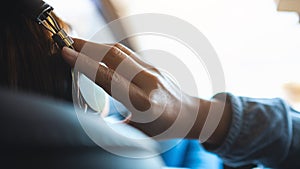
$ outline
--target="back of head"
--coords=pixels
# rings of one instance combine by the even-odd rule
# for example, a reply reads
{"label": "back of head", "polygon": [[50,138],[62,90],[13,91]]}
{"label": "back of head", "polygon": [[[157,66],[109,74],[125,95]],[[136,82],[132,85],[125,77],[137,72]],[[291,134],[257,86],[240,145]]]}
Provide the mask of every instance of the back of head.
{"label": "back of head", "polygon": [[[70,68],[61,57],[60,50],[51,38],[51,34],[33,19],[32,14],[42,1],[38,0],[13,0],[1,5],[1,19],[2,21],[0,29],[0,85],[16,91],[20,90],[63,99],[71,101],[72,96],[71,91],[72,86],[71,81],[72,80]],[[56,16],[55,17],[61,27],[66,28],[69,26]]]}

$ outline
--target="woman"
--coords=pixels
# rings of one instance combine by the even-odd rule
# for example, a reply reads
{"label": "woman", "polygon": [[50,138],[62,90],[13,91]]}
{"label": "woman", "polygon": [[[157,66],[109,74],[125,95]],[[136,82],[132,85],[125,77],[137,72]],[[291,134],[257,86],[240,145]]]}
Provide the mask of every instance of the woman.
{"label": "woman", "polygon": [[[28,92],[57,99],[72,102],[72,83],[71,68],[63,59],[60,49],[52,39],[52,34],[41,25],[40,25],[26,12],[30,12],[31,7],[26,8],[22,5],[23,1],[17,0],[8,3],[1,7],[2,8],[1,19],[2,21],[0,29],[0,78],[0,86],[18,92]],[[71,27],[67,23],[63,21],[53,13],[52,14],[60,27],[69,32],[71,31]],[[118,114],[117,109],[111,107],[111,114]],[[173,153],[183,157],[184,153],[180,153],[173,151]],[[190,152],[204,152],[203,150],[193,149],[195,150]],[[196,159],[197,161],[189,164],[200,165]],[[166,159],[167,164],[171,159]]]}

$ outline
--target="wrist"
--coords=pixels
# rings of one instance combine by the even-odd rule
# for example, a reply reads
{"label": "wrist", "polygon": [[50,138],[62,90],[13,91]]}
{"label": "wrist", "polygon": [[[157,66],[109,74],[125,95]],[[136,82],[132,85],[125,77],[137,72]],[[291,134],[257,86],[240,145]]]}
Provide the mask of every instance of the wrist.
{"label": "wrist", "polygon": [[186,137],[188,139],[199,139],[200,134],[205,123],[209,110],[211,105],[211,101],[197,98],[193,98],[191,102],[187,105],[188,109],[188,113],[185,114],[188,116],[190,116],[190,113],[196,113],[196,115],[191,115],[192,116],[196,117],[196,119],[194,119],[194,123],[190,131]]}
{"label": "wrist", "polygon": [[[222,101],[212,100],[207,100],[196,98],[194,98],[192,103],[187,106],[190,112],[196,112],[197,114],[195,122],[193,126],[188,134],[185,138],[192,139],[199,139],[201,143],[209,144],[213,146],[217,146],[221,144],[224,140],[228,133],[231,122],[231,118],[232,114],[231,109],[231,104]],[[197,109],[199,111],[194,111]]]}
{"label": "wrist", "polygon": [[207,114],[207,118],[205,119],[205,123],[203,127],[202,125],[200,136],[199,134],[199,139],[201,143],[205,143],[206,147],[208,145],[211,147],[216,147],[220,146],[225,139],[229,131],[229,130],[231,123],[232,112],[231,109],[231,104],[225,101],[213,100],[210,101],[210,106],[209,110]]}

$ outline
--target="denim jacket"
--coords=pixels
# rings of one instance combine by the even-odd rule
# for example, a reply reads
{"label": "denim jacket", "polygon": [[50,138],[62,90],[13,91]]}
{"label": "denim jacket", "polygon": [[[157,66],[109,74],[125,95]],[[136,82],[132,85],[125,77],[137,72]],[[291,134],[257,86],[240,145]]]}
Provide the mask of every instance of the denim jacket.
{"label": "denim jacket", "polygon": [[272,168],[289,169],[300,169],[300,114],[292,108],[283,100],[279,98],[267,99],[261,99],[235,96],[230,93],[221,93],[214,96],[215,99],[221,99],[226,98],[226,101],[231,103],[233,112],[231,124],[229,131],[223,143],[218,147],[209,151],[216,153],[222,158],[224,163],[234,167],[246,165],[252,163]]}

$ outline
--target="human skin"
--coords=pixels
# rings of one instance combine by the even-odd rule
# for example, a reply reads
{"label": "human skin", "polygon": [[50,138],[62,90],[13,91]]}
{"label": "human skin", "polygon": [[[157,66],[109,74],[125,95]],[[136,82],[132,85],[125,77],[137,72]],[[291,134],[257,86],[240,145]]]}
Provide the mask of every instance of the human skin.
{"label": "human skin", "polygon": [[[70,49],[65,46],[62,50],[62,54],[66,62],[73,67],[77,64],[77,60],[80,56],[80,60],[86,66],[76,67],[88,77],[93,80],[109,94],[116,99],[125,105],[132,114],[125,122],[139,129],[151,137],[158,135],[166,130],[179,118],[182,122],[180,127],[186,127],[183,125],[189,125],[189,117],[196,117],[192,126],[188,133],[184,133],[180,131],[165,135],[159,139],[185,138],[190,139],[199,139],[200,133],[205,123],[208,113],[214,113],[221,114],[220,122],[217,121],[216,128],[208,139],[204,140],[206,145],[217,146],[221,144],[227,135],[231,122],[232,113],[230,104],[213,99],[209,100],[191,96],[183,92],[171,79],[158,69],[140,59],[138,55],[122,44],[100,44],[79,39],[73,38],[75,50]],[[99,60],[97,56],[102,52],[106,52],[105,56]],[[83,46],[88,46],[90,52],[84,52],[87,50],[82,50]],[[140,118],[148,122],[139,122]],[[126,69],[119,69],[120,65]],[[96,70],[96,74],[90,73]],[[155,119],[150,121],[146,119]],[[98,63],[103,62],[105,65]],[[128,100],[128,94],[130,99]]]}

